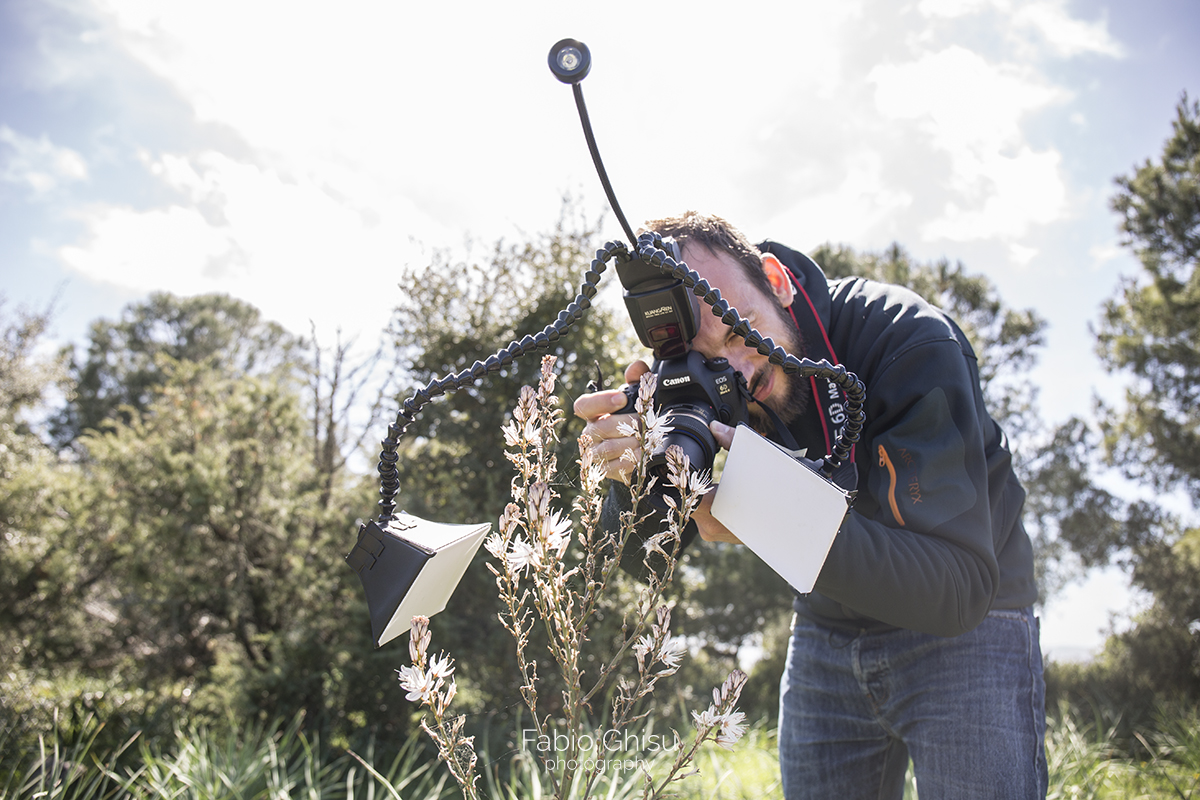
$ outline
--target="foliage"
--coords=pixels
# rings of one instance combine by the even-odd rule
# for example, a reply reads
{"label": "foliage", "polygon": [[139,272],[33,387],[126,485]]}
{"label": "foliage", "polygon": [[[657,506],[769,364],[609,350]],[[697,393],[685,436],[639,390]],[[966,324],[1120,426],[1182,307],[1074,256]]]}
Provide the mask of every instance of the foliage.
{"label": "foliage", "polygon": [[1188,492],[1194,507],[1200,497],[1200,272],[1200,119],[1200,103],[1189,104],[1185,95],[1178,106],[1173,135],[1165,144],[1160,163],[1148,161],[1131,175],[1117,179],[1119,189],[1112,206],[1122,216],[1121,229],[1145,271],[1141,277],[1124,281],[1119,298],[1108,301],[1097,335],[1099,352],[1108,370],[1128,373],[1133,380],[1122,412],[1105,408],[1104,432],[1112,459],[1132,477],[1160,490],[1178,487]]}
{"label": "foliage", "polygon": [[144,411],[154,397],[156,388],[167,380],[164,365],[173,362],[207,363],[214,371],[228,375],[280,376],[300,366],[303,343],[276,323],[263,320],[258,309],[229,295],[213,294],[182,298],[166,293],[155,293],[145,302],[128,305],[119,321],[100,320],[92,324],[86,356],[80,361],[71,353],[68,403],[54,419],[52,433],[59,447],[73,444],[84,431],[101,428],[108,420],[130,421],[131,415]]}
{"label": "foliage", "polygon": [[0,332],[0,478],[7,484],[22,462],[37,458],[45,449],[28,415],[41,407],[46,391],[62,377],[63,367],[61,359],[49,359],[39,356],[38,351],[51,317],[51,311],[34,312],[24,308],[8,313],[4,296],[0,293],[0,320],[4,320]]}
{"label": "foliage", "polygon": [[[335,753],[285,719],[218,732],[204,728],[182,729],[160,743],[124,740],[111,748],[100,747],[94,718],[72,743],[65,743],[51,733],[15,772],[0,771],[0,800],[43,796],[49,800],[127,800],[164,797],[239,797],[245,800],[275,800],[279,788],[289,787],[286,796],[326,800],[361,798],[403,798],[407,800],[440,800],[455,795],[435,761],[429,761],[414,734],[396,757],[379,758],[368,748],[360,757]],[[1109,706],[1074,709],[1058,705],[1048,719],[1047,746],[1051,800],[1122,800],[1132,798],[1200,798],[1200,719],[1195,708],[1161,707],[1152,728],[1139,730],[1128,749],[1113,734],[1117,711]],[[762,723],[751,726],[735,750],[709,749],[696,762],[701,774],[677,786],[679,798],[745,800],[778,795],[778,768],[774,736]],[[526,762],[506,778],[490,773],[485,788],[489,800],[546,797],[550,787]],[[617,800],[637,796],[643,787],[641,774],[615,773],[603,796]],[[480,761],[496,764],[505,754],[484,749]],[[670,766],[663,758],[649,764],[654,774]],[[202,794],[206,782],[219,791]]]}
{"label": "foliage", "polygon": [[[568,204],[554,230],[518,244],[496,241],[484,259],[453,260],[448,252],[435,252],[429,266],[405,270],[400,277],[407,296],[395,311],[390,331],[394,337],[404,397],[436,378],[464,370],[522,336],[542,330],[574,299],[597,245],[596,228],[571,216]],[[497,373],[427,405],[401,441],[401,503],[412,513],[434,519],[452,509],[455,515],[484,520],[498,517],[509,497],[502,443],[491,433],[505,424],[512,401],[523,385],[536,383],[539,370],[536,358],[518,359]],[[599,367],[601,375],[611,375],[623,368],[623,348],[610,310],[594,305],[566,336],[553,343],[547,353],[558,358],[564,369],[562,397],[568,399],[583,393]],[[566,419],[558,454],[565,458],[574,447],[583,421]]]}
{"label": "foliage", "polygon": [[[179,308],[187,309],[187,336],[152,353],[143,345],[143,361],[114,359],[106,374],[114,381],[155,377],[118,416],[77,436],[71,458],[61,458],[12,425],[28,457],[13,460],[0,516],[0,619],[8,636],[0,656],[3,707],[23,720],[20,747],[51,726],[54,712],[68,709],[112,715],[105,737],[127,728],[163,732],[166,719],[183,715],[222,726],[230,710],[249,718],[306,711],[306,725],[345,745],[373,734],[390,743],[406,734],[406,721],[379,713],[396,693],[383,655],[374,651],[365,627],[344,624],[366,616],[357,581],[341,564],[352,521],[368,510],[366,492],[346,468],[348,392],[362,385],[362,365],[350,365],[341,342],[323,363],[318,349],[310,364],[287,360],[302,355],[293,341],[259,318],[256,309],[213,295],[184,301],[158,296],[153,306],[169,317],[156,325],[149,306],[134,306],[125,316],[139,320],[136,330],[177,330]],[[195,362],[166,354],[176,344],[202,359]],[[226,328],[202,320],[228,320],[231,314],[249,326]],[[122,327],[98,322],[93,331]]]}
{"label": "foliage", "polygon": [[[1123,282],[1118,295],[1107,303],[1097,331],[1098,350],[1106,368],[1129,379],[1123,408],[1097,404],[1101,440],[1080,421],[1072,421],[1058,431],[1042,472],[1057,483],[1055,505],[1044,511],[1058,521],[1058,545],[1086,567],[1117,562],[1129,571],[1132,584],[1153,599],[1150,607],[1133,618],[1134,626],[1109,638],[1102,658],[1087,682],[1134,712],[1152,700],[1200,702],[1200,530],[1193,519],[1200,500],[1200,265],[1200,105],[1183,97],[1178,106],[1173,135],[1165,144],[1160,162],[1149,161],[1117,181],[1119,190],[1111,205],[1121,216],[1121,227],[1144,272]],[[1127,501],[1100,487],[1091,472],[1092,452],[1103,452],[1108,463],[1154,493],[1145,499]],[[1191,521],[1164,509],[1162,500],[1171,490]]]}
{"label": "foliage", "polygon": [[274,800],[281,797],[306,797],[315,800],[348,800],[383,796],[401,791],[411,800],[440,800],[447,795],[445,778],[434,775],[435,762],[430,762],[414,732],[392,758],[377,757],[373,743],[366,743],[367,762],[349,754],[331,752],[316,735],[305,734],[302,715],[263,723],[234,723],[219,733],[201,726],[176,727],[172,735],[159,742],[135,735],[110,749],[101,746],[104,724],[93,717],[86,720],[80,735],[64,741],[61,728],[54,728],[18,765],[0,764],[0,800],[43,797],[52,800],[144,800],[181,797]]}
{"label": "foliage", "polygon": [[[45,394],[61,374],[61,364],[40,359],[37,353],[49,321],[49,312],[36,313],[21,309],[11,314],[4,307],[4,298],[0,296],[0,456],[0,482],[5,487],[0,496],[0,529],[4,542],[0,550],[0,622],[5,630],[11,630],[15,620],[13,610],[18,603],[26,602],[34,587],[30,577],[47,568],[51,555],[29,544],[29,529],[37,525],[41,516],[52,504],[50,487],[57,485],[52,452],[40,439],[28,416],[41,408]],[[12,657],[11,643],[6,643],[0,650],[0,668]]]}

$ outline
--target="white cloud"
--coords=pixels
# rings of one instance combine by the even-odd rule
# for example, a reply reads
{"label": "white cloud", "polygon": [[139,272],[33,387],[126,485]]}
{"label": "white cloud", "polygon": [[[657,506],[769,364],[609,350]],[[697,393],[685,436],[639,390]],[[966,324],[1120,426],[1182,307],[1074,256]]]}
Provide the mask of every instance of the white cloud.
{"label": "white cloud", "polygon": [[140,211],[130,208],[103,207],[94,209],[84,218],[92,239],[84,246],[69,246],[61,249],[60,254],[65,262],[90,279],[140,291],[169,290],[183,295],[215,290],[214,272],[226,272],[224,265],[235,255],[235,248],[227,234],[210,226],[196,210],[174,205],[163,209]]}
{"label": "white cloud", "polygon": [[1039,251],[1037,248],[1024,246],[1013,242],[1009,247],[1010,255],[1011,259],[1019,265],[1024,266],[1029,264],[1032,259],[1038,255]]}
{"label": "white cloud", "polygon": [[989,4],[989,0],[921,0],[917,7],[919,12],[925,16],[955,18],[978,12]]}
{"label": "white cloud", "polygon": [[0,125],[0,153],[5,155],[0,174],[0,180],[14,184],[27,186],[35,198],[43,198],[64,184],[88,180],[87,164],[82,156],[72,149],[55,145],[44,135],[38,138],[28,137],[17,132],[6,125]]}
{"label": "white cloud", "polygon": [[88,207],[80,214],[90,233],[85,243],[61,248],[60,256],[68,265],[92,279],[143,292],[162,290],[184,295],[221,290],[246,299],[294,331],[307,331],[311,319],[327,334],[339,326],[380,330],[400,295],[393,277],[413,250],[404,230],[434,224],[403,198],[358,193],[354,200],[310,178],[287,178],[277,172],[209,151],[190,157],[170,155],[154,160],[146,156],[148,168],[186,199],[186,203],[146,210],[107,206]]}
{"label": "white cloud", "polygon": [[[464,12],[446,6],[349,0],[333,15],[275,3],[166,4],[136,0],[103,1],[97,36],[134,57],[176,90],[202,122],[213,122],[237,147],[206,141],[206,150],[170,149],[144,153],[142,162],[175,196],[175,206],[139,211],[118,205],[85,208],[89,238],[60,251],[71,266],[121,285],[192,291],[222,289],[295,317],[315,302],[296,283],[324,282],[319,306],[350,308],[379,299],[412,235],[434,245],[456,244],[467,230],[484,239],[536,229],[553,219],[562,186],[581,187],[595,209],[600,195],[567,89],[550,77],[544,55],[553,39],[572,34],[591,44],[595,64],[585,89],[605,161],[631,221],[692,207],[708,208],[775,237],[793,234],[872,247],[887,241],[999,241],[1011,263],[1028,259],[1030,229],[1065,217],[1068,193],[1058,151],[1029,143],[1022,127],[1030,115],[1069,98],[1012,39],[1016,30],[1047,54],[1105,52],[1104,22],[1074,24],[1060,4],[1041,10],[1006,0],[927,0],[900,10],[877,0],[791,7],[752,4],[718,20],[694,9],[682,18],[654,8],[631,24],[637,4],[618,0],[606,15],[560,3],[536,3],[518,12],[490,3],[469,4],[470,25],[459,25]],[[986,47],[955,35],[955,25],[1000,19]],[[794,47],[763,36],[763,31],[797,31]],[[669,28],[669,46],[643,34]],[[153,243],[154,252],[138,255],[137,241]]]}
{"label": "white cloud", "polygon": [[1108,33],[1106,16],[1102,13],[1098,20],[1088,21],[1072,17],[1067,9],[1065,0],[921,0],[917,7],[922,15],[933,18],[954,19],[987,13],[999,24],[999,31],[1027,52],[1031,52],[1030,43],[1021,40],[1031,34],[1050,49],[1055,56],[1069,58],[1085,54],[1095,54],[1110,57],[1124,57],[1125,48]]}
{"label": "white cloud", "polygon": [[1110,262],[1119,259],[1127,258],[1131,253],[1116,240],[1110,241],[1093,245],[1087,252],[1092,264],[1093,269],[1100,269]]}
{"label": "white cloud", "polygon": [[1073,57],[1085,54],[1091,54],[1119,58],[1125,55],[1123,46],[1109,35],[1105,16],[1093,22],[1072,18],[1065,8],[1063,2],[1050,2],[1040,0],[1019,5],[1013,15],[1013,25],[1018,29],[1028,29],[1034,31],[1052,48],[1056,55],[1063,57]]}
{"label": "white cloud", "polygon": [[806,231],[817,237],[817,241],[852,242],[860,241],[866,232],[877,226],[882,226],[899,211],[911,205],[914,197],[908,192],[890,187],[883,177],[884,163],[879,153],[867,149],[847,155],[842,164],[845,173],[839,183],[830,190],[803,196],[761,226],[765,236],[779,236],[774,231]]}
{"label": "white cloud", "polygon": [[926,238],[965,241],[997,237],[1006,238],[1023,236],[1032,225],[1051,223],[1061,218],[1067,210],[1065,186],[1059,173],[1060,155],[1054,151],[1038,153],[1024,147],[1011,157],[994,153],[959,153],[954,160],[961,172],[957,182],[967,192],[984,194],[982,202],[962,209],[953,201],[949,202],[942,217],[929,222],[922,230]]}
{"label": "white cloud", "polygon": [[1029,69],[1006,64],[994,64],[962,46],[954,45],[936,52],[927,52],[910,62],[879,65],[867,77],[876,87],[875,102],[878,112],[887,120],[910,123],[923,133],[932,149],[949,157],[950,173],[943,180],[948,193],[942,217],[927,221],[922,230],[925,238],[961,241],[1022,235],[1033,224],[1045,224],[1059,219],[1066,210],[1066,189],[1059,171],[1060,155],[1054,150],[1035,152],[1025,141],[1020,125],[1023,115],[1065,98],[1065,92],[1051,85]]}

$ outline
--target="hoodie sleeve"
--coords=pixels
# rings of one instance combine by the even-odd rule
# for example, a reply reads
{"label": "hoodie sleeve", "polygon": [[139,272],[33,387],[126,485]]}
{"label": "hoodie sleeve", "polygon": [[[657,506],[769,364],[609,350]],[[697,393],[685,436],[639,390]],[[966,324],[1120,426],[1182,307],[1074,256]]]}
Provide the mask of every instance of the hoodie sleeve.
{"label": "hoodie sleeve", "polygon": [[894,626],[945,636],[957,635],[975,627],[986,616],[1000,584],[988,489],[989,471],[984,427],[990,420],[983,408],[973,363],[953,339],[917,344],[893,359],[868,387],[868,426],[855,458],[860,470],[860,494],[835,540],[814,589],[825,599],[812,598],[816,605],[838,604],[837,617],[866,616]]}

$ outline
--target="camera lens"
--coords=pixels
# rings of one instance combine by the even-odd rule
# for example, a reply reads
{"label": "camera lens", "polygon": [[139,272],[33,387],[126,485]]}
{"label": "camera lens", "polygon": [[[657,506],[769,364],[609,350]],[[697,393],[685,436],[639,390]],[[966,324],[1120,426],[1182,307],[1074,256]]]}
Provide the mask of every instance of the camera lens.
{"label": "camera lens", "polygon": [[572,84],[578,83],[587,75],[590,69],[590,52],[585,44],[573,39],[562,39],[551,48],[548,61],[551,70],[561,82]]}
{"label": "camera lens", "polygon": [[692,471],[712,470],[715,456],[719,448],[708,426],[716,416],[712,408],[698,405],[682,404],[661,409],[666,423],[674,429],[667,435],[661,448],[651,455],[651,468],[666,464],[665,450],[672,445],[679,445],[688,459]]}
{"label": "camera lens", "polygon": [[662,496],[670,496],[678,503],[680,499],[679,494],[668,482],[668,470],[666,464],[666,449],[673,445],[678,445],[688,459],[691,472],[707,471],[711,474],[716,454],[719,448],[708,426],[714,418],[713,408],[688,403],[661,408],[666,423],[674,429],[668,434],[661,448],[652,453],[649,463],[650,472],[658,478],[658,483],[649,500],[659,511],[668,509]]}

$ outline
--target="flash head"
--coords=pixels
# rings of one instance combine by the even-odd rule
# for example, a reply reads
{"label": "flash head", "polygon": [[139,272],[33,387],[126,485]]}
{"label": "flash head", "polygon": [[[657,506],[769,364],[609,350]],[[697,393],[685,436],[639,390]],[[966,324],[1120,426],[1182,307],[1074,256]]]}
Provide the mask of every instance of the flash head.
{"label": "flash head", "polygon": [[569,84],[577,84],[586,77],[590,69],[591,62],[590,51],[586,45],[576,40],[568,38],[559,41],[550,50],[548,61],[551,70],[559,81]]}

